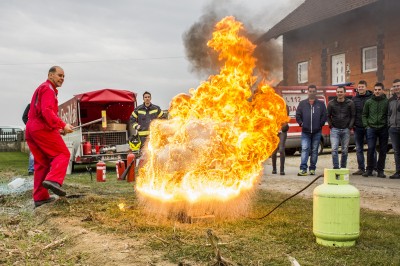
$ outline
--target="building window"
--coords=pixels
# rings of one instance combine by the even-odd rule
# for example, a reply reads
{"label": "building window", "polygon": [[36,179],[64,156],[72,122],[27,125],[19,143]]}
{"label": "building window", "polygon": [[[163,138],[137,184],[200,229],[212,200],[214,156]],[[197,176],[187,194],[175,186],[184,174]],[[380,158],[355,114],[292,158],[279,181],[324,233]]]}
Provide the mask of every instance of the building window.
{"label": "building window", "polygon": [[377,48],[378,47],[375,46],[371,47],[363,48],[362,52],[363,60],[363,70],[364,74],[366,72],[376,71],[377,69]]}
{"label": "building window", "polygon": [[308,61],[304,62],[302,62],[298,63],[298,83],[304,83],[308,82]]}

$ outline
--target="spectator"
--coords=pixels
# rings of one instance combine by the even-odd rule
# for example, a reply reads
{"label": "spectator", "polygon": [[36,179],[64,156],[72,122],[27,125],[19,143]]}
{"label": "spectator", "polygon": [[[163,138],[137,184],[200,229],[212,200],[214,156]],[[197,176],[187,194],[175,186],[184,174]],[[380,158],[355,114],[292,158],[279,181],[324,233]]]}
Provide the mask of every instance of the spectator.
{"label": "spectator", "polygon": [[62,121],[58,116],[58,102],[57,98],[58,92],[57,88],[62,86],[64,79],[64,72],[62,68],[58,66],[52,66],[48,73],[48,79],[37,88],[33,94],[28,115],[29,117],[26,127],[26,139],[30,149],[34,156],[35,160],[34,183],[33,196],[35,207],[54,201],[55,197],[50,197],[48,190],[50,190],[58,196],[65,196],[66,192],[61,187],[63,183],[70,158],[70,153],[65,143],[61,137],[60,133],[64,134],[72,132],[72,126]]}
{"label": "spectator", "polygon": [[137,130],[141,141],[141,148],[144,145],[147,138],[150,133],[150,124],[153,119],[159,118],[163,118],[163,112],[160,107],[151,103],[151,96],[150,92],[143,92],[143,96],[144,104],[140,105],[132,112],[131,119],[132,127]]}
{"label": "spectator", "polygon": [[[354,130],[354,134],[356,149],[356,154],[357,158],[358,170],[352,174],[355,175],[361,175],[365,173],[365,169],[364,146],[364,140],[366,136],[366,128],[363,126],[362,117],[363,108],[366,101],[373,95],[371,91],[367,90],[367,82],[363,80],[360,80],[357,87],[357,94],[352,99],[354,103],[355,107],[355,117]],[[374,163],[374,170],[376,167],[376,163]]]}
{"label": "spectator", "polygon": [[[289,126],[288,123],[284,123],[281,128],[281,130],[278,134],[280,140],[279,145],[272,155],[272,165],[273,167],[272,174],[277,174],[277,163],[276,165],[277,159],[277,153],[279,150],[280,158],[280,175],[285,175],[284,167],[285,161],[285,146],[287,135],[287,131],[289,130]],[[287,115],[289,115],[289,109],[287,105],[286,104]]]}
{"label": "spectator", "polygon": [[[29,160],[28,171],[28,175],[33,175],[34,173],[34,159],[33,155],[31,151],[29,151]],[[28,104],[24,111],[22,118],[23,121],[26,126],[28,119],[28,113],[30,108],[30,104]]]}
{"label": "spectator", "polygon": [[367,166],[366,171],[363,175],[364,177],[373,176],[374,163],[375,159],[375,152],[377,140],[379,140],[379,157],[377,163],[377,167],[378,177],[385,178],[386,176],[384,172],[386,156],[388,144],[388,130],[387,126],[388,118],[387,120],[388,108],[388,100],[386,96],[383,92],[384,90],[384,85],[379,82],[374,85],[374,95],[366,101],[363,110],[362,117],[363,125],[367,131],[366,135],[368,148],[367,155]]}
{"label": "spectator", "polygon": [[[328,103],[327,112],[328,122],[330,129],[330,138],[332,150],[332,155],[333,169],[346,168],[347,166],[348,149],[350,137],[350,129],[353,127],[355,118],[355,108],[354,104],[352,100],[346,98],[346,90],[344,86],[339,86],[336,90],[337,97]],[[340,165],[339,163],[338,152],[339,142],[341,146],[341,156]]]}
{"label": "spectator", "polygon": [[318,158],[318,149],[321,139],[321,130],[327,119],[327,110],[324,102],[316,99],[317,89],[315,85],[308,85],[308,99],[301,100],[296,111],[296,120],[300,127],[302,127],[301,140],[301,159],[300,170],[298,173],[299,176],[307,176],[307,165],[308,159],[310,156],[310,162],[309,171],[310,175],[315,175],[316,165]]}
{"label": "spectator", "polygon": [[388,118],[389,134],[392,144],[394,151],[394,158],[396,170],[395,174],[392,175],[388,178],[393,179],[400,179],[400,79],[395,79],[393,82],[392,92],[393,92],[392,96],[389,100],[388,107]]}

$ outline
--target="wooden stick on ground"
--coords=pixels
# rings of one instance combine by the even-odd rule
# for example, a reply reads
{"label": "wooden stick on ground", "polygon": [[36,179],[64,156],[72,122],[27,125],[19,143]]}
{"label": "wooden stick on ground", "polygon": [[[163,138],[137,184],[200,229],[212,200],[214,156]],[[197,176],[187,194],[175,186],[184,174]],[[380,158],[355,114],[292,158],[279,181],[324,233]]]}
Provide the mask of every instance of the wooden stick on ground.
{"label": "wooden stick on ground", "polygon": [[51,249],[60,245],[64,242],[70,237],[66,236],[64,238],[54,241],[51,243],[47,245],[41,249],[41,252],[48,249]]}

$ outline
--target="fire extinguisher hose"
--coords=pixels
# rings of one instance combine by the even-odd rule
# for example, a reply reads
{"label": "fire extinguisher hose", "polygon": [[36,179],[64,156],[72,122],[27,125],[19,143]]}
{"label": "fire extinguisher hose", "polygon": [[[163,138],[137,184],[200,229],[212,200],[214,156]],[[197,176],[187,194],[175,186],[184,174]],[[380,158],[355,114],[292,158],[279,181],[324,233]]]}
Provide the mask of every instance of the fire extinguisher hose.
{"label": "fire extinguisher hose", "polygon": [[123,180],[125,179],[127,174],[128,174],[133,164],[133,162],[134,164],[136,160],[133,160],[127,167],[120,177],[120,179],[124,179]]}
{"label": "fire extinguisher hose", "polygon": [[254,219],[262,219],[268,216],[278,208],[284,203],[302,192],[312,185],[315,182],[320,178],[324,176],[323,175],[319,175],[306,186],[302,189],[284,200],[271,210],[271,211],[264,215],[260,217],[256,218],[249,217],[247,218]]}

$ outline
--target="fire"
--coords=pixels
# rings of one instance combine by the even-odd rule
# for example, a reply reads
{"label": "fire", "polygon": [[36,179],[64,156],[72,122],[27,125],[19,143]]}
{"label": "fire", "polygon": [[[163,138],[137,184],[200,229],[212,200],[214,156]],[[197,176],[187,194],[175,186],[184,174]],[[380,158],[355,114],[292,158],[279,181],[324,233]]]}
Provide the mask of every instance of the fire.
{"label": "fire", "polygon": [[121,211],[125,211],[125,204],[123,203],[119,203],[118,206]]}
{"label": "fire", "polygon": [[232,202],[238,202],[252,191],[262,169],[262,164],[272,153],[279,143],[278,133],[283,123],[288,121],[284,100],[267,84],[260,82],[255,89],[256,93],[251,93],[258,77],[253,75],[256,61],[252,54],[256,46],[239,33],[244,31],[243,25],[232,17],[226,17],[217,24],[208,45],[219,53],[219,60],[225,63],[218,75],[211,76],[196,89],[191,89],[188,94],[176,95],[171,102],[169,113],[172,118],[168,120],[157,120],[152,123],[146,154],[146,163],[140,170],[136,188],[141,198],[146,201],[158,202],[165,212],[165,205],[170,209],[178,209],[191,212],[197,212],[201,215],[207,212],[215,213],[219,206],[226,210],[228,206],[232,207]]}

